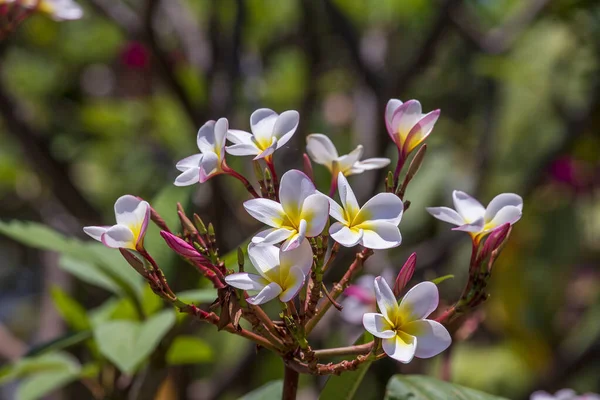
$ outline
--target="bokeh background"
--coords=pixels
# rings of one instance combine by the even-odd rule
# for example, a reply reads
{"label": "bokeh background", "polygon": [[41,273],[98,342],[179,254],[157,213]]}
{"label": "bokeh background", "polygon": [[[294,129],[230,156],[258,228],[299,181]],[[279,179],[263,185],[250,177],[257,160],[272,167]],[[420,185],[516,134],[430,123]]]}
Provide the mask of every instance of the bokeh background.
{"label": "bokeh background", "polygon": [[[366,156],[388,156],[395,162],[395,149],[386,132],[382,113],[389,98],[419,99],[425,111],[441,108],[441,117],[429,139],[426,161],[406,194],[412,204],[400,226],[404,240],[399,248],[375,254],[367,266],[367,273],[397,272],[411,252],[419,254],[414,282],[454,273],[455,277],[439,286],[446,305],[458,297],[465,278],[470,248],[469,237],[428,216],[426,206],[451,205],[451,190],[458,189],[473,194],[485,204],[500,192],[516,192],[524,197],[524,214],[494,271],[490,298],[468,323],[449,355],[453,381],[513,399],[527,399],[532,391],[571,387],[580,392],[600,392],[600,228],[599,175],[600,161],[600,4],[593,0],[547,0],[196,0],[79,0],[86,12],[82,20],[58,23],[42,15],[33,15],[0,43],[0,218],[40,221],[70,236],[82,237],[81,226],[112,223],[114,199],[125,193],[156,199],[179,201],[215,225],[222,252],[234,250],[259,228],[240,206],[246,194],[239,182],[223,175],[189,189],[173,189],[176,161],[196,152],[195,131],[207,120],[228,117],[232,127],[248,130],[250,113],[259,107],[299,110],[302,120],[294,138],[274,157],[279,171],[301,166],[306,135],[317,132],[329,135],[342,154],[363,143]],[[92,310],[110,295],[66,273],[55,253],[32,249],[0,236],[0,364],[17,359],[32,347],[59,337],[69,331],[51,302],[51,289],[57,285]],[[281,361],[263,352],[256,355],[252,345],[206,325],[191,324],[187,329],[210,345],[201,364],[171,368],[159,398],[231,399],[283,375]],[[360,398],[381,398],[388,378],[397,372],[440,374],[442,357],[405,366],[386,360],[373,364],[359,390]],[[311,339],[317,348],[349,344],[361,330],[332,312]],[[386,169],[350,178],[361,202],[382,188]],[[205,285],[185,264],[173,262],[166,270],[177,291]],[[301,397],[314,399],[323,379],[301,378]],[[74,383],[53,398],[87,398],[79,383]],[[249,177],[253,175],[249,158],[229,158],[228,163]],[[329,284],[339,278],[352,254],[345,253],[326,279]],[[326,192],[330,176],[322,166],[314,165],[320,188]],[[10,384],[0,392],[8,400],[15,392]]]}

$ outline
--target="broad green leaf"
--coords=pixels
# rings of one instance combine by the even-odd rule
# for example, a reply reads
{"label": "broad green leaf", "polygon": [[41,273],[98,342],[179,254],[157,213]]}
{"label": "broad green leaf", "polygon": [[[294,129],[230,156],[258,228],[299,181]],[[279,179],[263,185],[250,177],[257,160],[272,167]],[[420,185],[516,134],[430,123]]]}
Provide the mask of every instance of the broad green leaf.
{"label": "broad green leaf", "polygon": [[80,367],[79,362],[70,354],[62,352],[56,352],[38,356],[22,358],[13,364],[2,369],[0,373],[0,386],[15,379],[21,379],[36,374],[48,372],[65,371],[78,371]]}
{"label": "broad green leaf", "polygon": [[85,309],[80,303],[59,287],[55,286],[51,288],[51,297],[56,308],[69,327],[77,331],[84,331],[91,328]]}
{"label": "broad green leaf", "polygon": [[39,373],[25,379],[20,383],[16,393],[15,400],[37,400],[70,383],[76,381],[79,377],[79,370],[59,370],[57,371],[50,371]]}
{"label": "broad green leaf", "polygon": [[185,302],[208,303],[212,303],[217,297],[217,290],[212,288],[205,289],[199,289],[193,290],[183,291],[177,294],[180,299]]}
{"label": "broad green leaf", "polygon": [[283,391],[283,381],[279,380],[277,381],[273,381],[266,384],[259,388],[254,390],[239,398],[238,400],[263,400],[280,399]]}
{"label": "broad green leaf", "polygon": [[169,349],[166,356],[167,361],[170,365],[193,364],[208,362],[212,361],[213,357],[212,347],[206,341],[194,336],[179,336],[174,340]]}
{"label": "broad green leaf", "polygon": [[507,399],[489,394],[462,386],[442,381],[431,377],[418,375],[394,375],[388,382],[386,390],[385,400],[435,400],[439,399],[452,400],[507,400]]}
{"label": "broad green leaf", "polygon": [[[321,393],[319,398],[324,400],[329,399],[338,399],[351,400],[356,392],[371,365],[373,361],[366,361],[359,366],[359,368],[354,371],[347,371],[338,376],[334,375],[329,377]],[[354,344],[363,344],[373,340],[373,336],[366,332],[358,338]]]}
{"label": "broad green leaf", "polygon": [[31,357],[46,354],[74,346],[84,342],[92,337],[91,329],[78,332],[72,332],[57,338],[48,342],[37,345],[29,350],[25,356],[26,357]]}
{"label": "broad green leaf", "polygon": [[83,281],[92,285],[97,286],[116,294],[122,295],[122,291],[117,283],[114,282],[106,273],[99,269],[92,263],[84,261],[80,259],[76,259],[69,256],[62,256],[59,261],[59,266],[66,271]]}
{"label": "broad green leaf", "polygon": [[454,275],[450,274],[448,275],[442,276],[431,280],[431,282],[437,285],[438,285],[447,280],[455,278],[454,277]]}
{"label": "broad green leaf", "polygon": [[175,323],[175,315],[173,310],[165,310],[154,315],[143,323],[132,321],[123,320],[109,321],[98,325],[94,330],[94,337],[99,347],[100,352],[118,367],[121,371],[130,375],[134,373],[141,363],[148,358],[164,336]]}

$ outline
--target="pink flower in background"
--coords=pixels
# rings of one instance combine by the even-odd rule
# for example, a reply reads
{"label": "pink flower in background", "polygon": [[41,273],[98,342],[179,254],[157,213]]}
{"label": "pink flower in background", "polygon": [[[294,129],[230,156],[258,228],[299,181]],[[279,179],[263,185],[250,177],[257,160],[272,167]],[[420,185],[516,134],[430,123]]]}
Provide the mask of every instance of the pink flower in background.
{"label": "pink flower in background", "polygon": [[136,41],[131,41],[126,44],[121,52],[121,61],[124,65],[133,69],[141,69],[147,67],[149,64],[149,60],[150,58],[149,53],[145,46],[141,43]]}
{"label": "pink flower in background", "polygon": [[[362,324],[362,320],[364,313],[376,312],[376,299],[374,291],[374,283],[375,275],[366,274],[356,279],[355,284],[350,285],[344,292],[345,297],[341,302],[342,307],[341,316],[346,322],[353,324]],[[393,282],[393,271],[389,269],[385,269],[381,274],[387,282]]]}
{"label": "pink flower in background", "polygon": [[589,393],[581,395],[577,395],[575,391],[571,389],[562,389],[552,395],[544,391],[537,391],[531,394],[530,400],[600,400],[600,395],[592,393]]}

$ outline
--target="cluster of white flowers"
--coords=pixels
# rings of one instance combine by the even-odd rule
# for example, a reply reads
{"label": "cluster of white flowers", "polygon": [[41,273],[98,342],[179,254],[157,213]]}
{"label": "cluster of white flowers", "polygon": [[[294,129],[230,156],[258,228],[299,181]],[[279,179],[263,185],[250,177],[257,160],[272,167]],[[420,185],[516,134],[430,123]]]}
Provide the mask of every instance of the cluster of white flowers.
{"label": "cluster of white flowers", "polygon": [[10,4],[20,6],[28,9],[32,9],[49,15],[54,19],[58,21],[67,20],[73,20],[80,19],[83,15],[83,10],[75,1],[71,0],[0,0],[0,5],[5,4]]}
{"label": "cluster of white flowers", "polygon": [[[327,233],[338,244],[346,247],[361,246],[372,250],[388,249],[401,245],[402,239],[399,228],[404,209],[403,201],[394,193],[381,193],[374,196],[361,207],[346,177],[363,171],[388,166],[390,159],[374,158],[360,161],[364,147],[359,146],[349,154],[341,156],[329,138],[322,134],[307,135],[307,152],[314,162],[326,166],[332,175],[332,190],[329,197],[319,191],[310,177],[298,170],[289,170],[282,176],[277,193],[269,198],[261,198],[253,191],[254,198],[243,203],[244,207],[250,215],[269,227],[254,236],[248,248],[248,255],[259,275],[243,272],[226,275],[225,282],[231,286],[254,293],[246,299],[250,304],[259,305],[275,299],[285,303],[294,299],[306,282],[314,262],[313,249],[308,239]],[[391,357],[403,363],[409,362],[415,357],[426,358],[436,356],[451,344],[451,336],[442,324],[426,318],[438,308],[438,287],[432,282],[421,282],[407,292],[399,302],[387,283],[380,276],[372,279],[379,313],[363,312],[362,322],[366,330],[382,340],[383,350]],[[203,182],[218,174],[238,174],[226,164],[226,153],[236,156],[254,156],[255,161],[262,159],[273,169],[273,154],[291,139],[299,126],[299,114],[295,111],[285,111],[281,115],[269,109],[259,109],[250,116],[250,132],[230,129],[228,120],[224,118],[204,124],[198,131],[197,143],[200,153],[181,160],[176,166],[181,173],[175,180],[175,185],[182,186]],[[453,229],[469,232],[476,241],[505,223],[514,224],[522,215],[522,199],[514,194],[502,194],[493,199],[486,209],[476,200],[461,191],[454,191],[453,196],[456,211],[446,207],[427,208],[434,217],[459,226]],[[397,146],[402,162],[430,134],[439,116],[439,110],[422,115],[420,103],[414,99],[406,102],[391,99],[384,114],[389,135]],[[115,205],[117,224],[111,227],[85,227],[85,233],[111,247],[135,250],[143,247],[143,239],[150,214],[150,206],[144,201],[129,195],[120,198]],[[340,203],[331,198],[337,188]],[[334,222],[328,225],[331,216]]]}

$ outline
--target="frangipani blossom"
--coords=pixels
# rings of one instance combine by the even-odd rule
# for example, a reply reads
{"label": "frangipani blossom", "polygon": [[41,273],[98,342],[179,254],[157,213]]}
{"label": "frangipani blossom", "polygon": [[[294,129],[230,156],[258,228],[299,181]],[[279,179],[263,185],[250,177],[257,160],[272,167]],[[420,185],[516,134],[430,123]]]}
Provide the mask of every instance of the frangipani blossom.
{"label": "frangipani blossom", "polygon": [[245,300],[249,303],[255,305],[263,304],[277,297],[283,302],[288,302],[296,296],[302,287],[311,268],[313,260],[313,253],[310,245],[305,238],[299,246],[292,250],[285,252],[273,245],[259,246],[250,243],[248,250],[248,256],[260,275],[245,273],[237,273],[226,276],[225,281],[230,285],[239,289],[259,292]]}
{"label": "frangipani blossom", "polygon": [[258,220],[272,227],[257,234],[251,241],[256,244],[270,245],[286,241],[282,246],[283,251],[291,250],[299,246],[305,237],[313,237],[319,235],[323,230],[328,219],[329,211],[329,199],[324,195],[317,191],[312,181],[303,172],[296,170],[290,170],[283,175],[280,183],[279,198],[281,203],[268,199],[261,198],[248,200],[243,204],[248,213]]}
{"label": "frangipani blossom", "polygon": [[390,99],[386,105],[385,120],[388,133],[398,148],[402,157],[405,157],[429,136],[440,115],[440,109],[424,114],[422,112],[421,104],[416,100],[410,100],[404,103],[397,99]]}
{"label": "frangipani blossom", "polygon": [[43,13],[49,14],[53,19],[58,21],[67,20],[73,20],[80,19],[83,15],[83,10],[74,0],[40,0],[38,3],[38,0],[0,0],[0,5],[5,4],[11,4],[11,3],[19,5],[25,8],[34,9]]}
{"label": "frangipani blossom", "polygon": [[271,156],[275,150],[280,148],[288,142],[295,132],[299,123],[299,114],[296,110],[285,111],[280,115],[270,109],[264,108],[255,111],[250,118],[250,124],[252,133],[240,130],[229,130],[226,138],[234,144],[226,148],[227,152],[232,155],[243,156],[253,155],[255,160]]}
{"label": "frangipani blossom", "polygon": [[523,205],[523,201],[521,197],[516,194],[510,193],[504,193],[497,196],[490,202],[486,208],[478,201],[469,195],[461,191],[453,191],[453,199],[455,210],[447,207],[431,207],[427,208],[428,213],[438,219],[458,226],[452,230],[457,230],[469,232],[473,236],[483,236],[498,227],[507,223],[514,224],[521,218]]}
{"label": "frangipani blossom", "polygon": [[223,172],[225,157],[225,151],[224,151],[228,126],[228,120],[225,118],[221,118],[216,122],[212,120],[205,123],[199,130],[197,136],[197,143],[200,153],[188,157],[183,159],[176,164],[176,168],[182,172],[176,179],[174,183],[177,186],[188,186],[199,182],[201,183],[205,182],[211,177]]}
{"label": "frangipani blossom", "polygon": [[330,215],[338,221],[330,226],[329,232],[332,238],[337,242],[346,247],[352,247],[359,243],[368,249],[387,249],[400,245],[402,238],[398,226],[401,220],[404,207],[402,201],[395,195],[391,193],[382,193],[378,194],[365,203],[361,209],[353,192],[344,175],[340,172],[338,176],[338,189],[342,206],[338,205],[334,200],[330,199]]}
{"label": "frangipani blossom", "polygon": [[537,391],[531,394],[530,400],[600,400],[600,395],[592,393],[588,393],[581,395],[577,395],[575,391],[571,389],[562,389],[557,392],[553,395],[547,392],[543,391]]}
{"label": "frangipani blossom", "polygon": [[84,232],[93,238],[101,242],[108,247],[115,248],[124,248],[133,250],[137,250],[139,246],[142,246],[144,237],[150,217],[151,209],[149,203],[131,195],[125,195],[116,200],[114,207],[117,224],[112,226],[94,226],[84,227]]}
{"label": "frangipani blossom", "polygon": [[346,155],[340,156],[331,140],[326,135],[320,134],[312,134],[307,136],[307,145],[306,149],[313,161],[327,167],[333,176],[337,176],[338,172],[342,172],[346,176],[355,174],[359,174],[367,170],[383,168],[389,164],[390,160],[386,158],[372,158],[360,161],[363,151],[363,145],[357,146],[353,151]]}
{"label": "frangipani blossom", "polygon": [[439,297],[437,286],[431,282],[421,282],[408,291],[399,304],[389,286],[381,277],[377,277],[374,282],[376,298],[380,313],[368,313],[363,316],[363,324],[366,330],[376,337],[381,338],[384,352],[390,357],[403,363],[409,363],[414,357],[421,358],[430,358],[440,353],[449,347],[451,343],[450,335],[444,326],[436,321],[426,319],[438,306]]}

